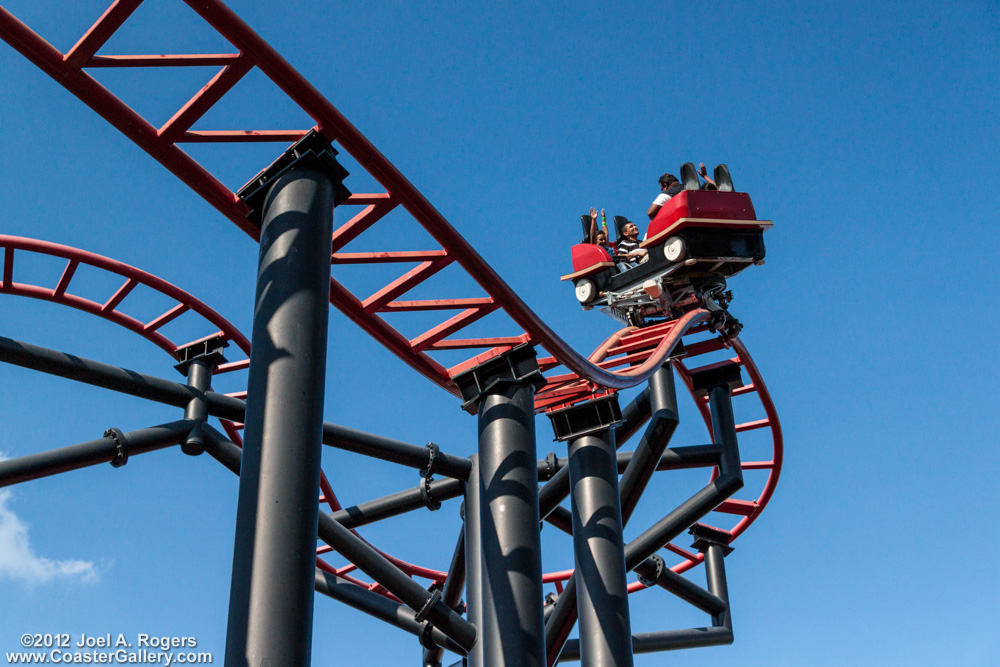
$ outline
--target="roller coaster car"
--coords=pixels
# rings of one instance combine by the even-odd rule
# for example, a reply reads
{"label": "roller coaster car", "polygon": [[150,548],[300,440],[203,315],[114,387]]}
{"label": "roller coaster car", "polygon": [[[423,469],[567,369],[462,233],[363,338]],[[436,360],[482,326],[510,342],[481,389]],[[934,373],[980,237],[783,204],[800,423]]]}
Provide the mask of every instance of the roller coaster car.
{"label": "roller coaster car", "polygon": [[[763,264],[765,255],[763,231],[772,226],[772,222],[757,220],[750,197],[747,193],[695,190],[684,190],[664,204],[650,223],[646,239],[639,245],[648,251],[648,259],[637,266],[619,272],[614,259],[605,249],[593,244],[583,243],[572,247],[573,272],[560,278],[574,283],[577,298],[586,311],[596,307],[628,325],[642,326],[649,317],[675,318],[692,308],[705,308],[717,314],[716,328],[731,332],[740,326],[725,310],[732,296],[726,289],[726,279],[754,264]],[[627,220],[617,215],[614,219],[618,239]],[[582,216],[585,234],[589,232],[590,216]]]}

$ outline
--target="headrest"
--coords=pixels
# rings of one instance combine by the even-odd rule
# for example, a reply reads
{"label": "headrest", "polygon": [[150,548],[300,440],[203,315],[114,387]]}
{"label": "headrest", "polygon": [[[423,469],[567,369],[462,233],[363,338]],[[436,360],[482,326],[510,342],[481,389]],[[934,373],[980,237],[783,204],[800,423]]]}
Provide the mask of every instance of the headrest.
{"label": "headrest", "polygon": [[616,241],[623,238],[623,229],[625,225],[631,221],[624,216],[615,216],[613,217],[616,233]]}

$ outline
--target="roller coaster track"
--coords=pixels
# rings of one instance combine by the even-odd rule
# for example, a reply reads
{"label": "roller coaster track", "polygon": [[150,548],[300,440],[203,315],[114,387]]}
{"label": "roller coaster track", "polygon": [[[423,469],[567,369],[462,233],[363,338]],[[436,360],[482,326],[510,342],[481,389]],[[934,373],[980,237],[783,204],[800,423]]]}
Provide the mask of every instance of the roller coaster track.
{"label": "roller coaster track", "polygon": [[[734,391],[734,396],[756,397],[755,419],[737,424],[737,432],[760,430],[771,433],[771,458],[741,463],[743,470],[767,471],[767,478],[754,500],[732,498],[723,502],[706,519],[737,537],[759,516],[775,490],[782,463],[782,438],[777,413],[759,372],[741,340],[708,335],[709,312],[695,309],[680,319],[640,329],[626,328],[613,335],[588,356],[583,356],[550,329],[390,161],[322,95],[254,31],[219,0],[183,0],[236,51],[222,54],[99,54],[103,46],[141,4],[141,0],[116,0],[66,54],[61,52],[0,6],[0,37],[138,145],[253,239],[259,240],[259,229],[246,218],[250,210],[236,194],[180,147],[187,143],[295,142],[314,129],[347,152],[385,191],[353,195],[343,204],[361,209],[334,232],[331,265],[417,264],[368,296],[354,294],[333,275],[330,280],[330,303],[417,372],[455,396],[459,393],[454,377],[518,345],[529,343],[547,351],[538,361],[548,383],[535,396],[537,412],[550,410],[641,384],[669,359],[684,337],[685,358],[670,361],[690,391],[691,360],[730,348],[751,382]],[[201,302],[164,281],[132,267],[82,251],[38,241],[0,235],[4,266],[0,292],[52,301],[97,315],[135,332],[171,354],[184,347],[157,331],[172,318],[190,310],[205,320],[206,337],[225,337],[247,356],[250,344],[237,330]],[[114,67],[165,67],[219,67],[218,72],[163,125],[157,128],[90,75],[87,70]],[[256,67],[315,122],[315,127],[295,130],[192,130],[201,118]],[[435,240],[437,247],[408,251],[344,252],[344,248],[396,209],[402,209]],[[462,298],[403,300],[406,294],[452,263],[462,268],[482,291]],[[55,285],[30,285],[16,280],[17,256],[41,252],[67,261],[61,277]],[[74,272],[83,263],[118,275],[124,282],[104,300],[86,299],[70,290]],[[175,300],[175,305],[151,321],[133,316],[123,306],[132,290],[152,289]],[[389,324],[382,314],[423,311],[455,314],[411,339]],[[456,337],[466,327],[498,310],[507,314],[520,330],[491,337]],[[703,557],[671,543],[664,546],[682,559],[671,568],[680,574],[701,562]],[[448,573],[393,560],[409,574],[442,582]],[[467,349],[472,356],[450,367],[440,364],[431,353]],[[341,507],[324,476],[321,499],[336,513]],[[348,576],[354,565],[336,570],[321,562],[322,568],[374,591],[374,587]],[[547,573],[544,580],[560,586],[572,572]],[[694,399],[711,432],[711,421],[705,399]],[[239,425],[224,421],[229,438],[239,443]],[[239,370],[248,366],[246,357],[218,370]],[[629,591],[644,588],[636,581]]]}
{"label": "roller coaster track", "polygon": [[[543,347],[561,366],[598,387],[617,390],[640,384],[659,368],[680,336],[667,336],[641,364],[615,372],[580,355],[544,323],[410,182],[345,117],[269,45],[226,6],[216,0],[187,0],[187,4],[238,51],[225,54],[96,55],[103,45],[142,3],[137,0],[117,0],[65,55],[0,6],[0,36],[143,149],[255,240],[260,231],[247,220],[247,205],[179,146],[184,143],[291,141],[306,135],[310,128],[293,131],[253,130],[192,131],[191,127],[255,66],[316,122],[316,130],[350,154],[386,191],[380,193],[352,195],[345,204],[364,207],[360,212],[334,232],[332,265],[418,262],[416,267],[363,299],[331,277],[330,302],[386,348],[436,384],[457,396],[453,376],[524,341]],[[219,66],[219,72],[160,128],[154,126],[87,73],[86,69],[116,67],[165,67]],[[398,206],[404,208],[441,247],[414,251],[348,253],[339,251]],[[486,293],[458,299],[398,300],[403,295],[451,263],[459,264]],[[381,312],[460,311],[452,317],[410,339],[381,318]],[[477,320],[500,308],[523,330],[517,334],[487,338],[449,338]],[[428,352],[455,349],[487,350],[448,369],[431,357]],[[707,320],[707,313],[699,313],[684,324],[694,326]]]}

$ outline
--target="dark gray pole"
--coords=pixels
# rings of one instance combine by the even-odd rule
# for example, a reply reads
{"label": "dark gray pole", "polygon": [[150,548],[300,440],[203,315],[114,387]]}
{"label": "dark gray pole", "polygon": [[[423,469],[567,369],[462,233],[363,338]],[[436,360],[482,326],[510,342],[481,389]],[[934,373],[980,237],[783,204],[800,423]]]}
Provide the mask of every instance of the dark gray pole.
{"label": "dark gray pole", "polygon": [[317,524],[327,338],[334,183],[326,173],[309,167],[292,168],[274,178],[264,203],[248,385],[248,393],[225,662],[228,667],[298,667],[310,665]]}
{"label": "dark gray pole", "polygon": [[669,361],[650,377],[648,387],[651,410],[651,420],[620,481],[622,521],[623,525],[627,524],[645,488],[655,471],[656,463],[664,452],[679,422],[675,386],[672,367]]}
{"label": "dark gray pole", "polygon": [[202,426],[208,416],[208,408],[204,393],[210,389],[211,383],[212,369],[208,361],[203,358],[196,358],[190,362],[187,369],[188,385],[198,393],[186,406],[184,416],[186,420],[190,420],[195,424],[185,441],[181,443],[181,450],[186,454],[194,456],[199,455],[205,451],[204,437],[202,433]]}
{"label": "dark gray pole", "polygon": [[[458,609],[461,602],[462,592],[465,586],[466,575],[465,534],[464,525],[459,534],[453,554],[447,577],[442,590],[442,602],[452,608]],[[440,667],[443,652],[439,645],[423,651],[423,667]]]}
{"label": "dark gray pole", "polygon": [[482,634],[483,622],[483,595],[482,591],[483,579],[481,525],[480,517],[481,487],[479,483],[479,454],[473,454],[470,458],[473,465],[470,475],[465,487],[464,520],[466,563],[466,591],[467,619],[471,624],[480,629],[479,639],[468,653],[468,664],[474,667],[481,667],[484,663]]}
{"label": "dark gray pole", "polygon": [[[542,611],[543,601],[534,415],[533,386],[525,382],[500,387],[482,397],[479,404],[479,442],[478,481],[480,496],[479,508],[482,590],[481,637],[483,667],[506,666],[544,667],[544,621]],[[478,667],[474,660],[469,664]]]}
{"label": "dark gray pole", "polygon": [[466,527],[469,620],[479,627],[479,640],[468,656],[470,667],[545,667],[543,603],[536,450],[534,420],[534,391],[537,384],[543,383],[533,349],[523,346],[512,350],[505,355],[485,363],[456,380],[467,399],[466,406],[478,406],[479,447],[472,474],[467,482]]}
{"label": "dark gray pole", "polygon": [[580,436],[570,441],[569,450],[576,588],[581,642],[582,664],[588,667],[625,667],[633,664],[625,563],[623,548],[623,535],[614,432],[610,428],[594,433]]}

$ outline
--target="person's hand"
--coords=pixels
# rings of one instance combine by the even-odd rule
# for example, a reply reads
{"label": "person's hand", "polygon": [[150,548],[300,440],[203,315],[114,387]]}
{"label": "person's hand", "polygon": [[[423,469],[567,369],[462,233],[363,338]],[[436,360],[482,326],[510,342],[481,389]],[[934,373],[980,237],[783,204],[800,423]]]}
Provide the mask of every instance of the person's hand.
{"label": "person's hand", "polygon": [[596,221],[598,213],[596,209],[597,208],[591,207],[589,211],[589,214],[592,219]]}
{"label": "person's hand", "polygon": [[602,208],[600,212],[601,214],[602,220],[605,216],[605,210]]}
{"label": "person's hand", "polygon": [[707,176],[707,171],[706,167],[704,163],[700,163],[699,166],[699,174],[702,176]]}

